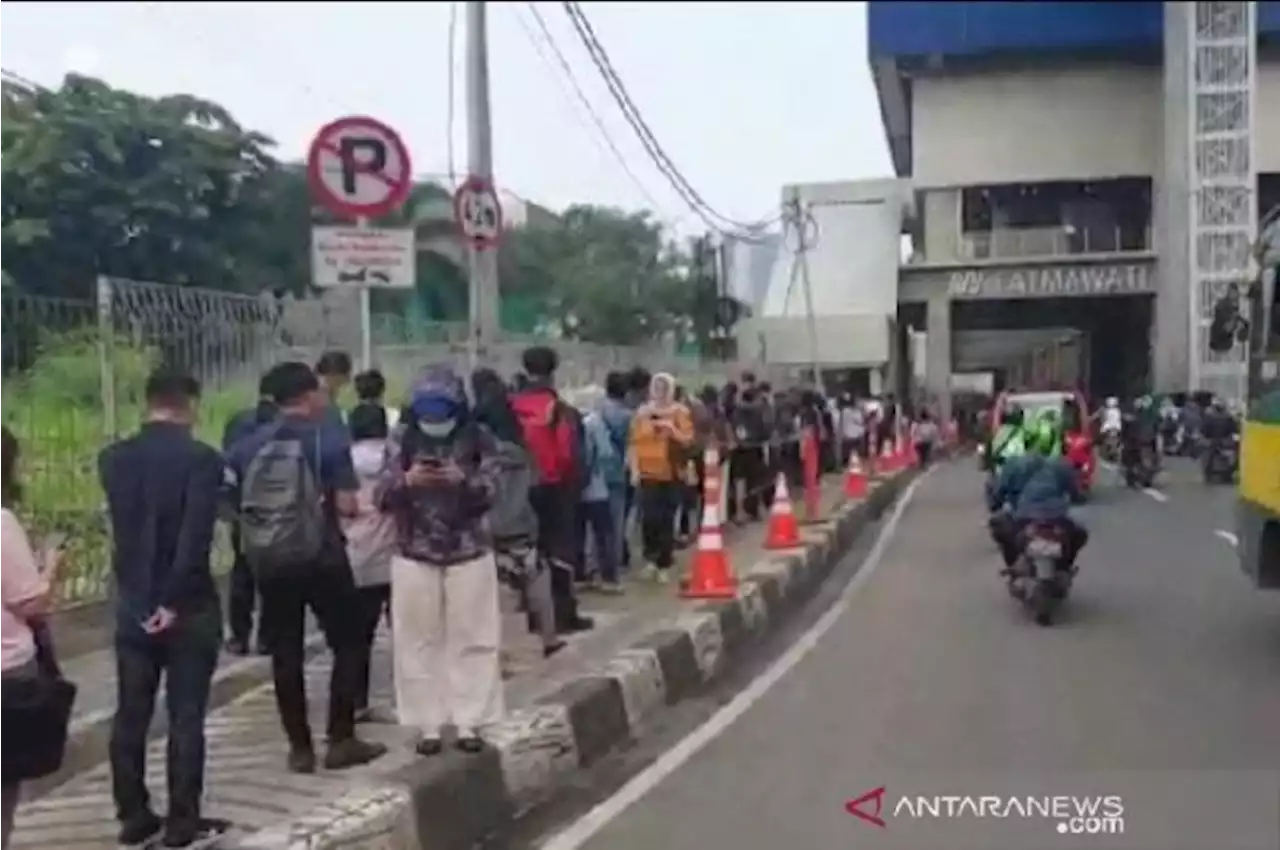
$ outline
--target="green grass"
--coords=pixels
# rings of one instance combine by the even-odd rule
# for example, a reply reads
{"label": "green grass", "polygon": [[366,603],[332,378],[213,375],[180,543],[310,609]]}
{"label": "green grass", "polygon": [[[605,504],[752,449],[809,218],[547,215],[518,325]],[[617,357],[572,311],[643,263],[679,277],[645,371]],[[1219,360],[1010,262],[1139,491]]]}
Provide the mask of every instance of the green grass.
{"label": "green grass", "polygon": [[[116,341],[109,349],[116,402],[115,431],[106,415],[102,389],[101,350],[93,333],[77,332],[41,338],[34,361],[25,371],[7,378],[3,390],[3,419],[20,443],[19,478],[23,489],[19,511],[37,548],[51,532],[66,536],[67,563],[58,596],[64,606],[105,599],[110,587],[110,544],[103,496],[98,478],[97,457],[102,448],[118,436],[132,432],[140,421],[144,380],[157,360],[156,352]],[[198,437],[216,446],[229,417],[255,400],[255,387],[251,384],[207,391],[201,403]],[[227,553],[219,546],[217,566],[227,567]]]}

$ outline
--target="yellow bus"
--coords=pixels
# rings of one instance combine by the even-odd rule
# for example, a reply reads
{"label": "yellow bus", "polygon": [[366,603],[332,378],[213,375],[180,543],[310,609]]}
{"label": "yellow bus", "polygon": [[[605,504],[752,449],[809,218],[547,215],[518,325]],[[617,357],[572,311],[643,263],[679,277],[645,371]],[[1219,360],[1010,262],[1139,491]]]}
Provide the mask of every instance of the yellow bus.
{"label": "yellow bus", "polygon": [[1264,589],[1280,589],[1280,383],[1265,391],[1250,407],[1241,438],[1240,475],[1237,508],[1237,548],[1241,566],[1257,587]]}

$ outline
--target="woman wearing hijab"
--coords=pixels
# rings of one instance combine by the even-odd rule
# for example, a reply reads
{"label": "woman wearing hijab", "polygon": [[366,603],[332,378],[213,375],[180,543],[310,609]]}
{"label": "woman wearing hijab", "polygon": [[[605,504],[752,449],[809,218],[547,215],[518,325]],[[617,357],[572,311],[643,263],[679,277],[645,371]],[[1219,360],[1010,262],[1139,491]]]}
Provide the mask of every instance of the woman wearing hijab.
{"label": "woman wearing hijab", "polygon": [[442,729],[451,723],[458,728],[458,748],[473,753],[483,749],[482,730],[502,717],[504,704],[499,652],[501,620],[497,571],[486,519],[495,504],[501,471],[499,447],[489,431],[474,420],[460,378],[447,366],[428,369],[415,385],[401,427],[389,442],[387,470],[379,491],[380,503],[396,520],[398,552],[391,562],[395,687],[399,721],[421,731],[417,752],[426,757],[442,752]]}
{"label": "woman wearing hijab", "polygon": [[523,430],[511,407],[505,383],[495,371],[483,367],[472,374],[472,394],[475,401],[475,421],[486,429],[494,439],[498,456],[499,478],[494,502],[488,521],[498,572],[503,582],[520,594],[529,617],[530,630],[538,634],[542,642],[544,655],[549,657],[567,644],[557,636],[549,571],[541,569],[537,551],[538,518],[529,501],[529,490],[534,480],[534,472],[524,443]]}
{"label": "woman wearing hijab", "polygon": [[675,380],[670,374],[660,373],[652,377],[649,401],[640,406],[633,420],[630,441],[632,475],[638,487],[643,547],[646,561],[644,576],[662,583],[669,581],[669,570],[674,562],[675,515],[681,503],[684,484],[681,476],[688,462],[694,439],[692,419],[689,410],[675,401]]}

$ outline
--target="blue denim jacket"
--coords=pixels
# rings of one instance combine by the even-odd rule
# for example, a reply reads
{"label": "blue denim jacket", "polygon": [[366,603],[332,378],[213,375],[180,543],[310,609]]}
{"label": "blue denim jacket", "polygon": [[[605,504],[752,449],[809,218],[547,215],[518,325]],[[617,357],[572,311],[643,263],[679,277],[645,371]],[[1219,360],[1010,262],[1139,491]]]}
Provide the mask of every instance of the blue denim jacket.
{"label": "blue denim jacket", "polygon": [[601,502],[608,500],[610,480],[607,471],[617,463],[617,452],[601,413],[592,411],[584,418],[584,426],[588,481],[581,497],[581,502]]}
{"label": "blue denim jacket", "polygon": [[629,482],[626,454],[634,411],[623,403],[612,399],[606,399],[601,406],[599,414],[605,426],[613,451],[605,461],[604,474],[607,485],[614,489],[625,489]]}
{"label": "blue denim jacket", "polygon": [[1037,455],[1023,455],[1010,458],[1005,462],[991,496],[989,507],[994,511],[1007,504],[1011,506],[1013,518],[1021,520],[1044,521],[1058,519],[1067,515],[1072,501],[1079,488],[1075,470],[1068,462],[1060,458],[1048,458]]}

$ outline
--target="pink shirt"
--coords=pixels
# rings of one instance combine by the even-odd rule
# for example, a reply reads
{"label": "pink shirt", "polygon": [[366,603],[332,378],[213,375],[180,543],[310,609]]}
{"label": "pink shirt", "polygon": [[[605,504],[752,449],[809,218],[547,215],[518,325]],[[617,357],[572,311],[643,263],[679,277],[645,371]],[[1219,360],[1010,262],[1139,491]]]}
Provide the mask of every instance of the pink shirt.
{"label": "pink shirt", "polygon": [[27,535],[20,522],[10,510],[4,508],[0,513],[0,594],[4,606],[0,615],[0,640],[2,647],[0,654],[0,669],[9,670],[20,666],[34,659],[35,652],[31,628],[25,620],[10,609],[47,592],[47,583],[41,575]]}

